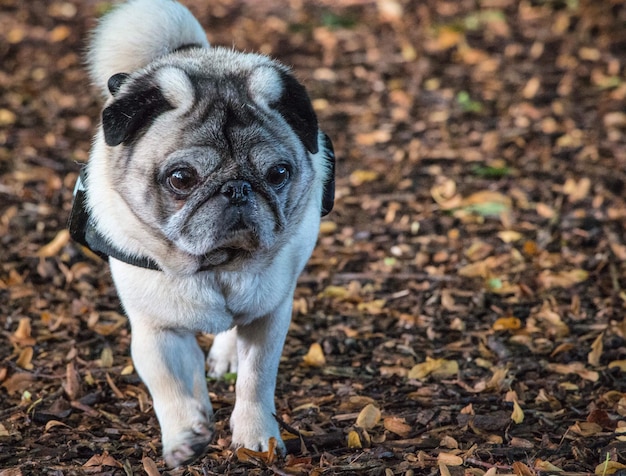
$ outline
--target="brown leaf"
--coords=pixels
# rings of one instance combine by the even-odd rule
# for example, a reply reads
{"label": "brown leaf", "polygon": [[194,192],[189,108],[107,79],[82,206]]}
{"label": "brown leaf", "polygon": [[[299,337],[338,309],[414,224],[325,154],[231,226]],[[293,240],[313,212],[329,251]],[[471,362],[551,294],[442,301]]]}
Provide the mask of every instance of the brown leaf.
{"label": "brown leaf", "polygon": [[31,334],[32,331],[31,326],[31,319],[26,317],[19,319],[18,327],[14,333],[10,337],[11,341],[19,345],[24,346],[31,346],[35,345],[36,341]]}
{"label": "brown leaf", "polygon": [[82,466],[87,467],[91,467],[104,466],[122,468],[122,464],[120,463],[105,450],[101,455],[94,455]]}
{"label": "brown leaf", "polygon": [[412,427],[406,423],[406,419],[398,417],[386,417],[383,421],[383,425],[385,429],[393,433],[398,435],[403,438],[407,438],[412,431]]}
{"label": "brown leaf", "polygon": [[519,462],[514,462],[512,465],[513,472],[514,472],[516,476],[536,476],[536,472],[523,463]]}
{"label": "brown leaf", "polygon": [[541,286],[546,289],[556,288],[554,287],[569,288],[585,281],[588,279],[589,273],[582,269],[572,269],[574,270],[554,272],[549,270],[542,271],[538,277],[538,281]]}
{"label": "brown leaf", "polygon": [[73,362],[69,362],[66,366],[66,377],[62,385],[64,390],[66,394],[70,400],[76,400],[80,392],[81,388],[80,380],[78,372],[75,369]]}
{"label": "brown leaf", "polygon": [[41,248],[37,253],[37,255],[44,258],[49,257],[57,256],[63,248],[69,243],[70,237],[69,231],[66,229],[61,229],[56,235],[53,240]]}
{"label": "brown leaf", "polygon": [[591,350],[588,354],[588,363],[592,366],[597,368],[600,364],[600,360],[603,352],[603,343],[604,333],[601,333],[594,341],[591,346]]}
{"label": "brown leaf", "polygon": [[32,370],[34,367],[32,363],[32,360],[34,352],[32,347],[25,347],[20,353],[16,362],[18,366],[26,370]]}
{"label": "brown leaf", "polygon": [[156,464],[152,459],[146,456],[145,455],[142,459],[143,468],[145,472],[146,472],[148,476],[160,476],[160,473]]}

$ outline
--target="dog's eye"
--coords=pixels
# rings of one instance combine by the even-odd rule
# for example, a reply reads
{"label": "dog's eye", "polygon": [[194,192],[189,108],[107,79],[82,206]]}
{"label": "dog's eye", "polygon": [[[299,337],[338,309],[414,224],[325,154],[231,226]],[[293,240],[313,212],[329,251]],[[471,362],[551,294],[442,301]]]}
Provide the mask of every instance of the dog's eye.
{"label": "dog's eye", "polygon": [[290,177],[290,170],[288,166],[281,164],[282,165],[277,165],[270,168],[266,176],[266,179],[269,184],[276,188],[280,188],[286,184]]}
{"label": "dog's eye", "polygon": [[197,172],[192,168],[180,168],[172,171],[167,178],[167,184],[172,191],[180,195],[188,195],[198,183],[199,179]]}

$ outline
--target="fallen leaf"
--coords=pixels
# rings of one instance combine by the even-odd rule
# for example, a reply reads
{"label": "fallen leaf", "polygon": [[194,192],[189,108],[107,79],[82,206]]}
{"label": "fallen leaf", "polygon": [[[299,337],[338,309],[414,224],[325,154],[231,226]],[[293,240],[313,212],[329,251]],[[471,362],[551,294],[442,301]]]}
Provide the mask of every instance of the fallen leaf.
{"label": "fallen leaf", "polygon": [[564,470],[547,461],[544,461],[540,459],[536,459],[534,463],[533,468],[539,471],[548,472],[561,472]]}
{"label": "fallen leaf", "polygon": [[347,444],[348,448],[357,449],[363,448],[362,447],[362,445],[360,437],[357,431],[352,430],[348,433],[347,440]]}
{"label": "fallen leaf", "polygon": [[70,237],[69,231],[66,229],[61,229],[55,236],[52,241],[47,244],[41,248],[37,253],[38,256],[43,258],[57,256],[63,248],[69,243]]}
{"label": "fallen leaf", "polygon": [[32,331],[31,326],[31,319],[26,317],[19,319],[17,330],[10,337],[11,341],[19,345],[24,346],[31,346],[35,345],[36,341],[31,334]]}
{"label": "fallen leaf", "polygon": [[514,462],[512,465],[513,472],[514,472],[516,476],[536,476],[536,474],[533,470],[523,463],[519,462]]}
{"label": "fallen leaf", "polygon": [[51,420],[46,423],[44,432],[48,432],[51,429],[58,426],[62,426],[68,428],[70,428],[70,426],[60,421],[56,420]]}
{"label": "fallen leaf", "polygon": [[308,352],[303,358],[303,362],[306,366],[313,367],[321,367],[325,365],[326,361],[322,347],[319,343],[313,343],[310,347]]}
{"label": "fallen leaf", "polygon": [[142,463],[144,471],[146,472],[148,476],[160,476],[160,473],[156,464],[152,459],[146,456],[145,455],[142,459]]}
{"label": "fallen leaf", "polygon": [[517,318],[512,316],[503,317],[496,320],[492,326],[493,331],[514,330],[519,330],[521,327],[521,320]]}
{"label": "fallen leaf", "polygon": [[103,466],[116,467],[121,468],[122,464],[120,463],[105,450],[102,454],[92,456],[82,467],[92,467]]}
{"label": "fallen leaf", "polygon": [[523,423],[524,419],[524,413],[517,400],[513,400],[513,411],[511,415],[511,419],[517,424]]}
{"label": "fallen leaf", "polygon": [[411,426],[407,424],[405,418],[395,417],[386,417],[383,421],[383,425],[385,429],[404,438],[408,437],[412,430]]}
{"label": "fallen leaf", "polygon": [[20,367],[26,370],[32,370],[34,367],[32,363],[32,359],[34,354],[33,347],[26,347],[22,349],[15,363]]}
{"label": "fallen leaf", "polygon": [[589,273],[582,269],[572,269],[574,270],[554,272],[549,270],[542,271],[537,278],[540,285],[547,290],[555,287],[568,288],[585,281],[588,279]]}
{"label": "fallen leaf", "polygon": [[362,409],[357,418],[355,425],[366,430],[372,429],[374,427],[378,424],[381,418],[381,412],[379,408],[372,404],[368,404]]}
{"label": "fallen leaf", "polygon": [[588,354],[588,363],[592,366],[597,368],[600,364],[600,360],[603,350],[603,343],[604,333],[601,333],[594,341],[591,346],[591,350]]}
{"label": "fallen leaf", "polygon": [[463,465],[463,459],[457,455],[450,453],[442,452],[438,454],[437,459],[438,463],[447,465],[448,466],[459,466]]}
{"label": "fallen leaf", "polygon": [[598,465],[597,465],[593,473],[598,476],[612,475],[621,470],[626,469],[626,465],[622,463],[615,461],[606,461]]}
{"label": "fallen leaf", "polygon": [[430,376],[441,379],[456,376],[459,371],[458,362],[453,360],[439,359],[434,359],[426,356],[426,361],[412,367],[408,374],[408,378],[413,379],[423,380]]}

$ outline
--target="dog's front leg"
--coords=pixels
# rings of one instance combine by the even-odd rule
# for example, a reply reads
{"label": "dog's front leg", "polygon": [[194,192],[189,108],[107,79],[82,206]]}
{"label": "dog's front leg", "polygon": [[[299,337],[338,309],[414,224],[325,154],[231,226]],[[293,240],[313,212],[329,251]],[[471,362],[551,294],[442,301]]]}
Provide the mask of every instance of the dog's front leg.
{"label": "dog's front leg", "polygon": [[274,396],[279,362],[291,318],[292,300],[291,295],[278,308],[274,313],[258,319],[249,324],[237,326],[238,369],[236,387],[236,401],[231,418],[232,446],[267,451],[270,437],[276,438],[279,452],[284,453],[285,448],[275,416],[275,407]]}
{"label": "dog's front leg", "polygon": [[168,466],[175,467],[192,460],[204,453],[213,436],[213,416],[205,379],[204,356],[193,333],[166,329],[155,329],[148,326],[135,324],[132,328],[132,354],[135,367],[151,393],[155,412],[161,426],[164,458]]}

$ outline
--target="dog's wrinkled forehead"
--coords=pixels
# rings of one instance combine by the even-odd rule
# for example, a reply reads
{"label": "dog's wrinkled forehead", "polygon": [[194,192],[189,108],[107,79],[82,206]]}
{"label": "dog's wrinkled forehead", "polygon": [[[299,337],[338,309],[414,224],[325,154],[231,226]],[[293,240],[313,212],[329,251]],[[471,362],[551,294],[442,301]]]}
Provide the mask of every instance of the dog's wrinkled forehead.
{"label": "dog's wrinkled forehead", "polygon": [[131,141],[148,128],[164,112],[175,109],[182,113],[189,111],[198,103],[215,102],[240,108],[246,103],[251,102],[261,110],[277,112],[298,137],[309,152],[317,153],[317,119],[305,89],[286,69],[273,64],[262,64],[252,68],[211,71],[186,67],[184,62],[179,65],[164,65],[153,70],[135,75],[121,74],[115,75],[108,81],[112,98],[102,113],[102,124],[107,145],[115,146]]}

